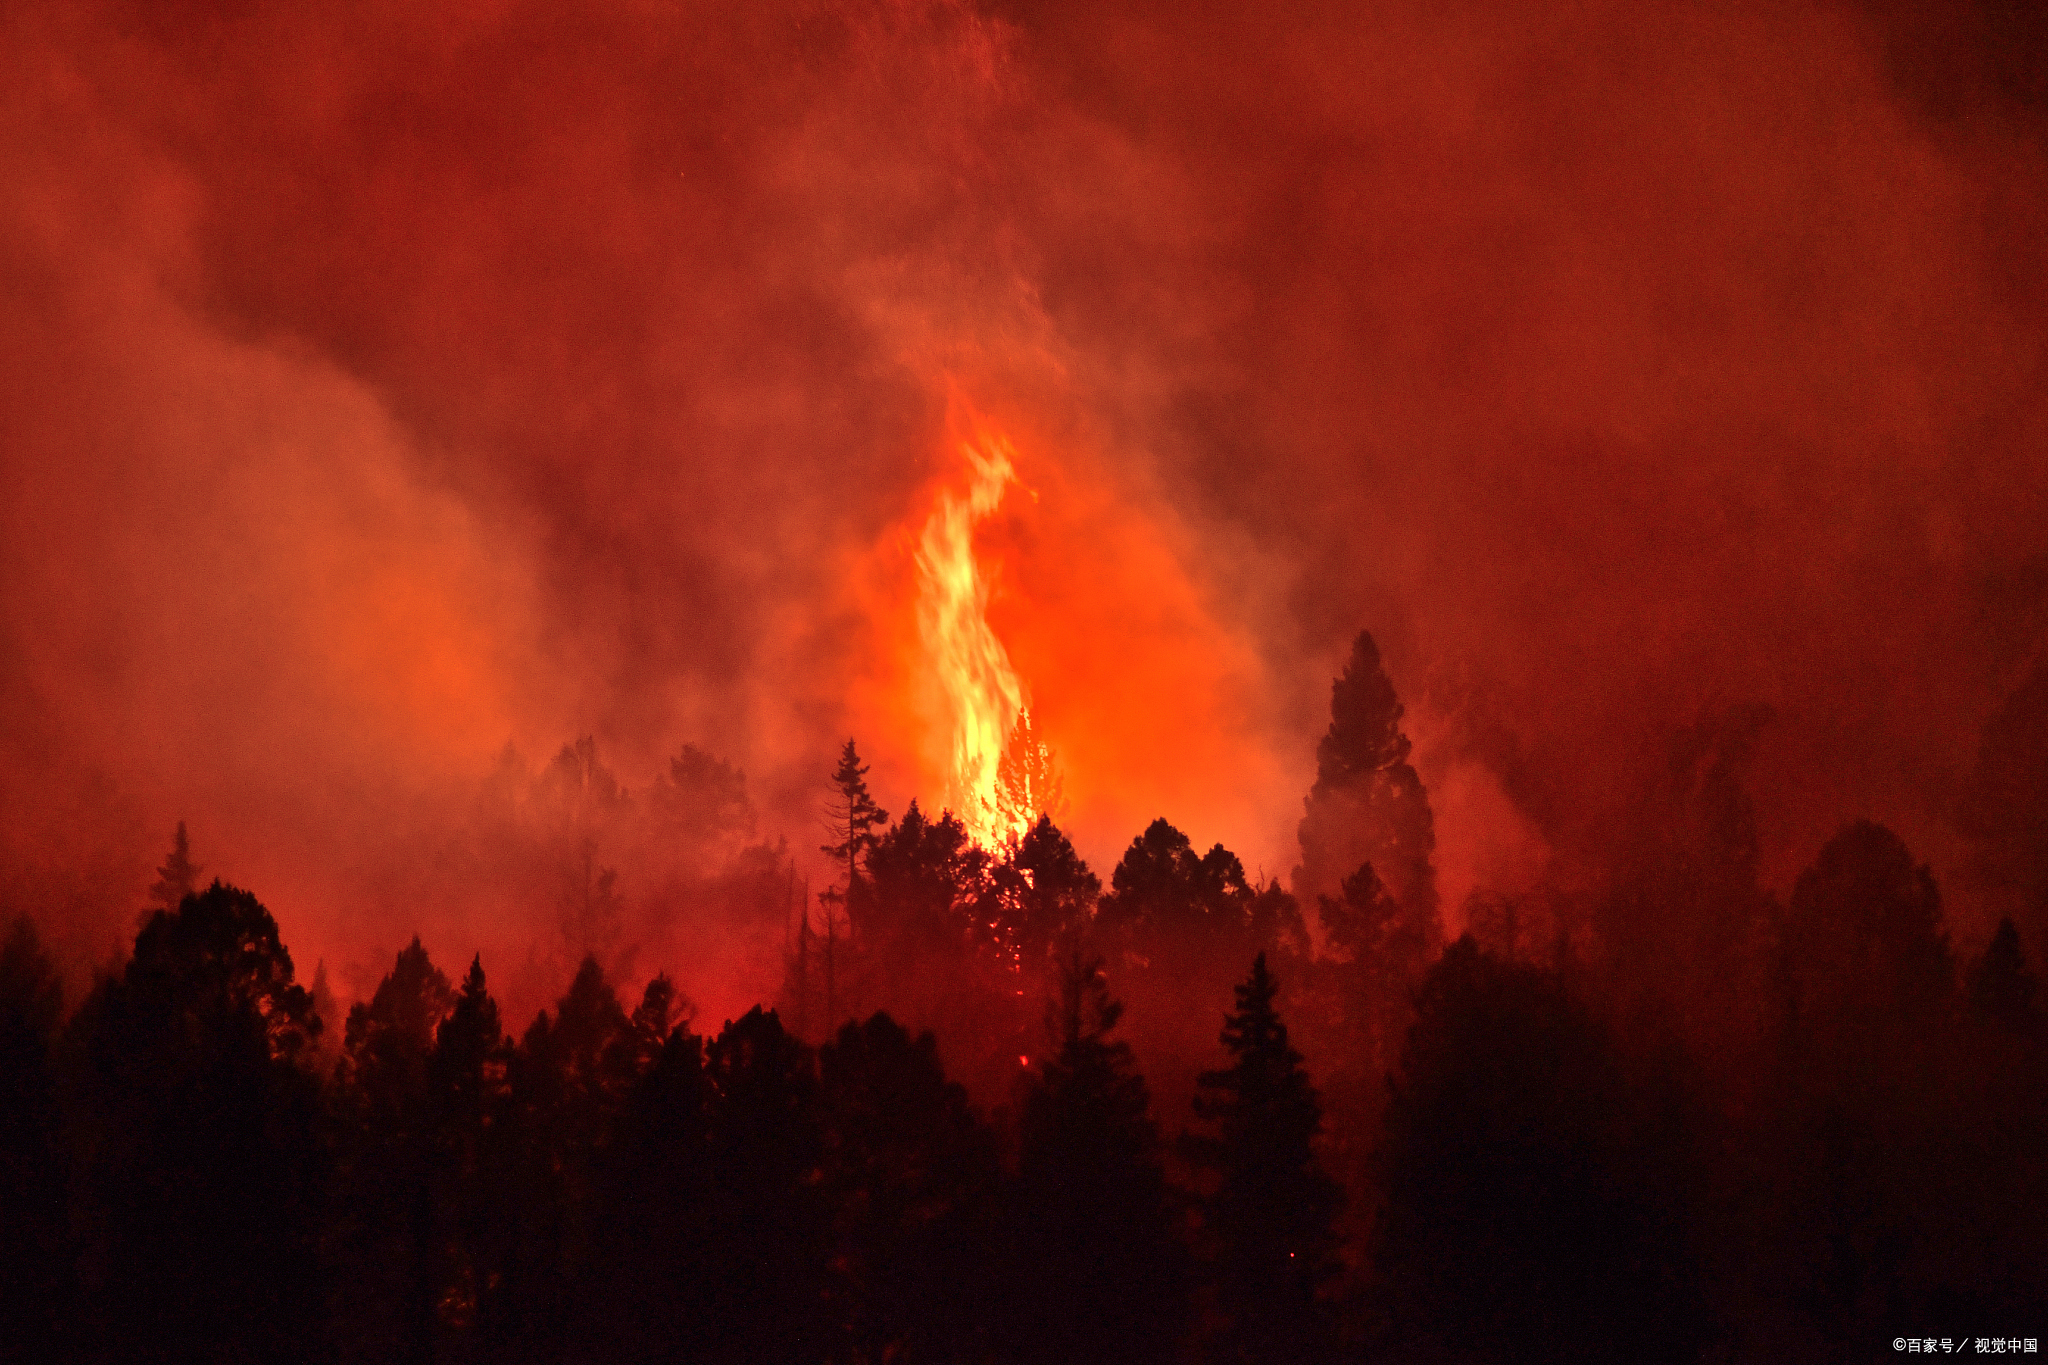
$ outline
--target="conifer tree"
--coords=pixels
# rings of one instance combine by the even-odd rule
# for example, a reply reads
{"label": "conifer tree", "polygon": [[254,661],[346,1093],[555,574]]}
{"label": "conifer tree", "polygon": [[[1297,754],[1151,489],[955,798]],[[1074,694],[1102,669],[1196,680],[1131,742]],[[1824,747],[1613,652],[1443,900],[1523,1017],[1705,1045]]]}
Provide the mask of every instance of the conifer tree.
{"label": "conifer tree", "polygon": [[1588,908],[1594,962],[1618,1015],[1634,1019],[1638,1028],[1668,1029],[1726,1085],[1741,1086],[1764,1069],[1770,1025],[1770,938],[1780,916],[1759,875],[1760,847],[1756,814],[1743,775],[1772,716],[1767,706],[1712,708],[1672,736],[1663,763],[1647,764],[1617,835],[1610,882]]}
{"label": "conifer tree", "polygon": [[608,820],[624,811],[631,801],[628,794],[598,754],[594,736],[586,736],[571,744],[566,744],[535,780],[533,795],[537,803],[551,811],[567,832],[587,837]]}
{"label": "conifer tree", "polygon": [[622,1071],[619,1043],[632,1033],[631,1020],[595,957],[585,957],[568,991],[558,1002],[545,1063],[557,1069],[563,1090],[562,1137],[584,1153],[594,1149],[604,1136],[606,1123],[633,1078]]}
{"label": "conifer tree", "polygon": [[864,780],[869,768],[860,763],[855,741],[849,738],[844,745],[839,765],[830,779],[838,795],[827,805],[825,814],[827,829],[837,842],[820,847],[823,854],[845,863],[846,884],[841,893],[850,897],[861,880],[861,863],[876,839],[874,831],[888,821],[889,816],[872,798]]}
{"label": "conifer tree", "polygon": [[787,1018],[790,1031],[799,1038],[812,1037],[813,996],[818,988],[813,980],[816,952],[810,914],[807,908],[808,888],[796,902],[796,924],[784,954],[784,977],[779,997],[778,1013]]}
{"label": "conifer tree", "polygon": [[1486,955],[1467,934],[1440,956],[1424,983],[1391,1090],[1379,1157],[1384,1196],[1373,1226],[1372,1254],[1392,1334],[1393,1358],[1503,1363],[1583,1360],[1593,1340],[1602,1359],[1679,1362],[1698,1360],[1706,1324],[1684,1224],[1683,1161],[1645,1093],[1636,1089],[1606,1028],[1551,973]]}
{"label": "conifer tree", "polygon": [[702,1291],[713,1308],[695,1327],[706,1339],[700,1358],[752,1365],[827,1358],[830,1323],[826,1316],[831,1215],[820,1181],[823,1141],[815,1062],[810,1049],[783,1029],[776,1015],[757,1006],[725,1027],[705,1048],[705,1071],[714,1092],[709,1156],[715,1198],[706,1215],[716,1254],[704,1268]]}
{"label": "conifer tree", "polygon": [[1374,1086],[1391,1062],[1408,1015],[1410,995],[1428,967],[1430,940],[1427,930],[1392,897],[1369,862],[1344,879],[1341,898],[1320,897],[1319,914],[1331,954],[1328,970],[1338,983],[1340,1013],[1354,1032],[1365,1034],[1357,1057],[1366,1062],[1369,1079]]}
{"label": "conifer tree", "polygon": [[1802,1046],[1840,1062],[1851,1056],[1883,1061],[1901,1037],[1919,1034],[1948,1007],[1954,983],[1954,964],[1943,922],[1940,894],[1928,866],[1915,864],[1906,846],[1889,828],[1859,820],[1839,832],[1795,883],[1781,936],[1781,977],[1789,991],[1788,1007]]}
{"label": "conifer tree", "polygon": [[2004,896],[2030,939],[2039,939],[2048,928],[2048,654],[2041,654],[2023,680],[1983,725],[1974,771],[1958,812],[1964,829],[1978,840],[1978,875],[1989,889]]}
{"label": "conifer tree", "polygon": [[1122,1363],[1166,1360],[1174,1355],[1186,1313],[1185,1266],[1165,1183],[1146,1084],[1135,1070],[1128,1044],[1111,1037],[1123,1009],[1109,994],[1100,962],[1075,947],[1068,956],[1048,1022],[1055,1050],[1027,1080],[1020,1123],[1020,1156],[1012,1210],[1019,1255],[1013,1282],[1019,1294],[1014,1329],[1031,1360]]}
{"label": "conifer tree", "polygon": [[2017,927],[2010,917],[2004,917],[1982,957],[1972,967],[1969,980],[1969,999],[1972,1012],[1979,1017],[2011,1027],[2020,1026],[2036,1019],[2035,1000],[2038,993],[2038,982],[2028,968]]}
{"label": "conifer tree", "polygon": [[1239,858],[1219,843],[1198,856],[1188,836],[1160,817],[1133,840],[1111,875],[1111,892],[1100,900],[1096,922],[1112,939],[1141,958],[1179,972],[1197,970],[1200,962],[1233,976],[1250,947],[1252,891]]}
{"label": "conifer tree", "polygon": [[974,927],[968,907],[983,889],[993,859],[987,850],[975,844],[963,823],[949,811],[932,821],[913,799],[902,820],[872,842],[866,865],[872,902],[864,919],[855,919],[866,946],[904,963],[919,961],[935,953],[949,953],[964,948]]}
{"label": "conifer tree", "polygon": [[696,856],[721,850],[729,854],[756,835],[757,815],[747,792],[745,772],[697,746],[686,744],[670,762],[668,774],[657,778],[650,792],[650,807],[666,835],[677,840],[685,851]]}
{"label": "conifer tree", "polygon": [[437,1028],[429,1068],[430,1105],[436,1136],[439,1211],[450,1234],[444,1244],[449,1256],[442,1268],[443,1322],[456,1334],[474,1330],[479,1306],[497,1273],[502,1218],[494,1196],[507,1168],[493,1141],[501,1132],[507,1098],[506,1074],[510,1048],[478,954],[464,978],[450,1011]]}
{"label": "conifer tree", "polygon": [[998,827],[1012,839],[1022,838],[1041,817],[1063,817],[1066,804],[1063,780],[1050,746],[1039,737],[1029,708],[1021,708],[997,766],[995,811]]}
{"label": "conifer tree", "polygon": [[666,973],[659,973],[644,986],[641,1001],[628,1018],[627,1027],[616,1035],[606,1055],[605,1065],[620,1090],[630,1090],[655,1063],[675,1024],[689,1022],[695,1015],[695,1005],[678,990]]}
{"label": "conifer tree", "polygon": [[1085,921],[1100,894],[1100,881],[1049,815],[1041,814],[1008,854],[1004,865],[1011,874],[1009,902],[995,916],[1001,938],[1016,953],[1018,964],[1039,964],[1076,927]]}
{"label": "conifer tree", "polygon": [[50,1052],[62,1011],[61,983],[30,920],[18,918],[0,948],[0,1343],[0,1358],[11,1349],[22,1359],[60,1359],[71,1324],[69,1259],[66,1253],[66,1188],[56,1076]]}
{"label": "conifer tree", "polygon": [[315,1133],[317,1082],[297,1065],[320,1028],[307,990],[297,984],[274,919],[252,894],[218,883],[150,916],[121,977],[104,982],[73,1022],[86,1068],[81,1124],[90,1131],[84,1194],[92,1209],[91,1273],[105,1286],[104,1353],[109,1359],[278,1359],[290,1354],[316,1307],[314,1194],[319,1175]]}
{"label": "conifer tree", "polygon": [[342,1058],[335,1075],[336,1103],[344,1120],[330,1247],[336,1266],[336,1335],[344,1356],[404,1361],[430,1359],[443,1272],[436,1193],[439,1154],[429,1078],[435,1032],[454,1001],[453,989],[415,936],[368,1002],[358,1002],[348,1013]]}
{"label": "conifer tree", "polygon": [[499,1099],[507,1046],[496,1001],[489,994],[479,954],[475,956],[447,1016],[438,1024],[430,1067],[431,1090],[446,1129],[462,1133],[472,1142]]}
{"label": "conifer tree", "polygon": [[1230,1068],[1203,1072],[1193,1108],[1215,1131],[1186,1139],[1188,1154],[1215,1174],[1216,1186],[1204,1203],[1204,1230],[1222,1325],[1214,1359],[1233,1362],[1308,1361],[1326,1358],[1334,1345],[1316,1290],[1337,1270],[1332,1223],[1342,1204],[1342,1191],[1320,1166],[1312,1146],[1321,1124],[1321,1105],[1274,1005],[1277,987],[1261,952],[1245,982],[1235,988],[1236,1010],[1227,1015],[1221,1041],[1234,1059]]}
{"label": "conifer tree", "polygon": [[497,1139],[505,1166],[494,1172],[494,1218],[501,1231],[495,1289],[483,1303],[483,1340],[487,1352],[517,1360],[559,1360],[566,1352],[566,1336],[581,1278],[588,1272],[590,1193],[597,1175],[598,1156],[631,1081],[615,1070],[619,1041],[632,1025],[597,960],[587,956],[552,1014],[541,1010],[510,1057],[504,1131]]}
{"label": "conifer tree", "polygon": [[369,1112],[375,1124],[412,1123],[426,1094],[428,1065],[437,1029],[454,1004],[454,991],[444,974],[434,967],[416,935],[380,984],[371,1001],[353,1004],[345,1023],[343,1067],[337,1079]]}
{"label": "conifer tree", "polygon": [[1332,684],[1331,725],[1317,747],[1318,770],[1298,832],[1303,862],[1294,872],[1295,893],[1306,903],[1338,892],[1342,879],[1365,862],[1371,862],[1395,899],[1423,930],[1432,956],[1440,944],[1441,933],[1432,857],[1436,843],[1427,793],[1409,760],[1412,744],[1400,727],[1404,712],[1369,632],[1360,632],[1342,674]]}
{"label": "conifer tree", "polygon": [[818,1053],[826,1138],[824,1185],[839,1212],[832,1259],[846,1309],[838,1326],[850,1336],[849,1360],[960,1361],[986,1359],[992,1326],[981,1306],[988,1285],[999,1273],[990,1256],[1000,1172],[996,1139],[969,1106],[964,1087],[945,1078],[933,1033],[912,1037],[887,1014],[877,1013],[863,1023],[849,1022]]}
{"label": "conifer tree", "polygon": [[175,910],[185,897],[197,891],[203,868],[191,861],[185,821],[177,822],[172,851],[158,871],[158,880],[150,889],[151,903],[163,909]]}
{"label": "conifer tree", "polygon": [[1251,942],[1255,951],[1271,955],[1283,964],[1305,965],[1313,953],[1312,944],[1298,899],[1280,884],[1276,877],[1254,887],[1247,909]]}
{"label": "conifer tree", "polygon": [[627,1099],[601,1182],[596,1274],[586,1303],[586,1358],[620,1362],[624,1365],[710,1358],[703,1344],[719,1335],[715,1315],[727,1307],[717,1302],[712,1270],[722,1250],[713,1237],[719,1194],[709,1163],[712,1088],[706,1072],[704,1041],[683,1022],[672,1030]]}

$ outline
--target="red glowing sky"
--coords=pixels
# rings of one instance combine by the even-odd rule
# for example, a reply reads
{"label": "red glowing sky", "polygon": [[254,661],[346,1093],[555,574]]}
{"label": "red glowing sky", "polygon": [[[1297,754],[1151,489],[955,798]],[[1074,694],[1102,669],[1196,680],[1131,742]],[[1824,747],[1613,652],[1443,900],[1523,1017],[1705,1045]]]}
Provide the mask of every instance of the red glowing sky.
{"label": "red glowing sky", "polygon": [[587,733],[632,786],[689,740],[745,766],[765,821],[801,849],[838,739],[859,735],[890,808],[932,788],[932,719],[914,700],[908,542],[947,470],[946,401],[955,384],[1014,442],[1024,485],[981,530],[996,627],[1068,768],[1076,835],[1100,870],[1157,813],[1284,878],[1332,671],[1361,625],[1381,638],[1436,802],[1448,898],[1594,859],[1669,731],[1718,706],[1771,706],[1752,769],[1771,876],[1782,882],[1843,819],[1888,819],[1967,896],[1968,845],[1952,816],[1985,717],[2037,656],[2047,574],[2041,93],[2013,80],[2012,43],[1970,7],[1583,4],[1535,18],[1528,7],[831,4],[120,5],[16,4],[0,44],[0,265],[10,306],[0,318],[0,694],[7,895],[54,924],[75,965],[112,951],[175,819],[189,819],[203,860],[266,897],[301,955],[367,973],[417,927],[440,957],[519,949],[524,911],[462,899],[447,812],[509,741],[534,760]]}

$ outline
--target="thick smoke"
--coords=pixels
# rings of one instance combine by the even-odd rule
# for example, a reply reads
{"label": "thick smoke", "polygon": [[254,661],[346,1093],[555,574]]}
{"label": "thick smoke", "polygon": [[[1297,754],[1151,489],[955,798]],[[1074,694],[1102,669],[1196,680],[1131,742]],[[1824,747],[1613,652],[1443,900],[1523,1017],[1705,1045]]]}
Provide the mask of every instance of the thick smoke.
{"label": "thick smoke", "polygon": [[[1745,760],[1767,877],[1780,887],[1849,818],[1885,820],[1942,876],[1962,936],[1982,937],[2000,898],[1963,818],[1982,728],[2032,666],[2047,624],[2040,95],[1989,9],[1581,5],[1535,19],[1527,6],[1224,7],[947,4],[308,6],[23,3],[7,11],[1,100],[0,669],[5,894],[48,924],[76,973],[116,952],[179,817],[209,869],[260,891],[298,952],[362,993],[415,928],[445,963],[480,947],[512,966],[560,927],[483,837],[493,771],[533,786],[560,745],[583,736],[642,808],[686,741],[745,769],[760,834],[812,863],[822,779],[846,733],[859,734],[887,806],[938,792],[930,716],[916,714],[908,541],[947,465],[945,406],[955,386],[1016,441],[1026,496],[984,531],[998,627],[1066,764],[1076,838],[1101,871],[1155,814],[1284,877],[1334,674],[1360,626],[1380,640],[1436,811],[1438,879],[1453,930],[1466,891],[1595,878],[1636,797],[1703,716],[1766,713]],[[674,887],[695,855],[636,853],[639,825],[598,854],[620,868],[617,950],[694,956],[702,998],[734,964]]]}

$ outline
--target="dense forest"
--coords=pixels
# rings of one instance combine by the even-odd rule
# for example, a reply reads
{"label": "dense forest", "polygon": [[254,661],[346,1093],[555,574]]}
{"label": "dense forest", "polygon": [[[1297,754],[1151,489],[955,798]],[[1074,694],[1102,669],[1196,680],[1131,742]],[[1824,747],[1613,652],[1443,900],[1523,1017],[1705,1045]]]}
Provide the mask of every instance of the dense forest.
{"label": "dense forest", "polygon": [[[714,1027],[662,973],[627,994],[593,955],[530,1022],[503,1017],[483,961],[435,964],[416,938],[346,1017],[307,983],[256,894],[203,876],[180,826],[127,960],[72,1003],[29,918],[15,923],[0,955],[0,1347],[9,1359],[249,1361],[1202,1362],[1862,1359],[1899,1348],[2033,1351],[2048,1317],[2048,1022],[2027,943],[2008,917],[1980,954],[1958,956],[1931,873],[1889,829],[1858,821],[1828,841],[1782,902],[1758,884],[1756,832],[1738,761],[1754,718],[1719,716],[1674,742],[1671,777],[1602,885],[1472,897],[1446,944],[1429,803],[1373,640],[1361,635],[1335,688],[1291,888],[1255,878],[1220,844],[1203,852],[1164,818],[1138,833],[1104,884],[1047,814],[1004,849],[980,848],[951,814],[881,809],[851,740],[828,777],[836,879],[788,922],[781,996]],[[732,805],[732,772],[691,749],[673,777],[711,825]]]}

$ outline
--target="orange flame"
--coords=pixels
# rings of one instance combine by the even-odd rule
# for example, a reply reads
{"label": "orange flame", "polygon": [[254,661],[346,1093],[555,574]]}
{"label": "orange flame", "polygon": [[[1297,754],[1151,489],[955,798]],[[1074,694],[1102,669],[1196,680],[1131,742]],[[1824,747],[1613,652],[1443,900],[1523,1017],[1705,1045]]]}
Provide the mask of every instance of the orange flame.
{"label": "orange flame", "polygon": [[1003,644],[987,622],[990,585],[974,552],[974,528],[998,509],[1010,485],[1018,483],[1009,440],[974,423],[973,435],[956,443],[966,477],[965,487],[942,487],[913,554],[919,588],[917,622],[925,659],[948,726],[948,803],[976,841],[990,847],[1021,831],[999,802],[998,771],[1013,722],[1027,707],[1027,694]]}
{"label": "orange flame", "polygon": [[[1153,489],[1111,478],[1091,427],[1046,419],[1015,402],[985,414],[952,384],[934,451],[939,466],[904,516],[867,550],[847,579],[877,630],[870,664],[848,680],[852,732],[873,736],[878,779],[896,792],[950,807],[982,847],[999,848],[1047,813],[1092,862],[1113,863],[1135,831],[1164,814],[1205,843],[1220,839],[1254,867],[1291,867],[1300,772],[1275,761],[1263,698],[1271,694],[1248,634],[1211,614],[1205,584],[1191,573],[1186,530]],[[1231,559],[1208,567],[1241,576],[1256,566]]]}

